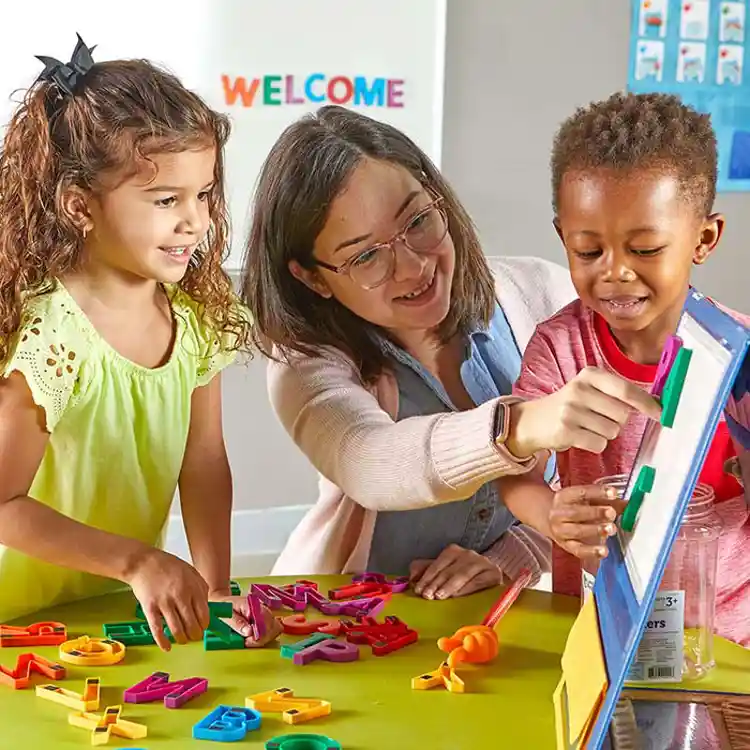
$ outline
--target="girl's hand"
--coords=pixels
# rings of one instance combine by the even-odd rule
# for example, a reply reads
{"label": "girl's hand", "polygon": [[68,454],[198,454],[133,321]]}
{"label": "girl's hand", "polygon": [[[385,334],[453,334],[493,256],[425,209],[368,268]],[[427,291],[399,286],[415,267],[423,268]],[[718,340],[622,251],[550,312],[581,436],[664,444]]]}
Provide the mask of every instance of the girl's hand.
{"label": "girl's hand", "polygon": [[644,390],[618,376],[598,368],[586,368],[562,388],[551,395],[511,405],[509,432],[506,446],[513,455],[522,458],[534,455],[542,450],[566,451],[572,447],[598,454],[604,451],[609,441],[616,438],[634,410],[656,420],[660,418],[661,408],[656,399]]}
{"label": "girl's hand", "polygon": [[616,533],[615,520],[625,507],[626,501],[618,499],[616,490],[610,487],[595,485],[565,488],[555,493],[549,516],[550,529],[553,540],[562,548],[580,559],[607,557],[606,538]]}
{"label": "girl's hand", "polygon": [[454,544],[445,548],[435,560],[416,559],[410,564],[410,579],[416,594],[426,599],[446,599],[452,597],[464,596],[502,583],[503,575],[500,569],[485,556]]}
{"label": "girl's hand", "polygon": [[209,597],[211,601],[220,601],[231,602],[234,612],[233,618],[224,620],[236,632],[245,637],[245,648],[252,648],[262,647],[275,640],[283,632],[283,628],[275,616],[263,605],[263,616],[265,624],[265,633],[263,637],[257,640],[253,639],[252,620],[249,604],[246,596],[235,596],[227,595],[222,592],[214,592]]}
{"label": "girl's hand", "polygon": [[208,596],[208,585],[195,568],[175,556],[154,548],[148,548],[135,564],[132,573],[126,580],[140,603],[156,643],[164,651],[171,651],[171,644],[163,632],[163,625],[165,621],[177,644],[184,644],[190,641],[200,641],[209,623]]}

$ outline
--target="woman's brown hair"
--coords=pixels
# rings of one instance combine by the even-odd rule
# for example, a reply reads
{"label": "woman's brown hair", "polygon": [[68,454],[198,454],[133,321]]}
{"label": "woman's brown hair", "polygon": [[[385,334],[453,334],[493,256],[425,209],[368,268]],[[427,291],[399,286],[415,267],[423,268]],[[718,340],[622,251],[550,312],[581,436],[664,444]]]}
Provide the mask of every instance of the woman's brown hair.
{"label": "woman's brown hair", "polygon": [[471,218],[429,157],[406,135],[394,127],[342,107],[328,105],[290,125],[277,140],[265,162],[255,192],[252,221],[243,261],[242,295],[255,316],[254,343],[269,358],[287,357],[294,352],[314,357],[324,345],[335,347],[353,358],[366,381],[377,376],[386,362],[384,353],[372,335],[373,326],[349,311],[334,299],[322,298],[292,276],[287,266],[292,259],[311,269],[314,243],[328,219],[329,207],[359,163],[366,158],[386,161],[404,167],[427,188],[442,197],[456,251],[456,261],[450,310],[438,333],[444,340],[477,324],[488,324],[495,305],[494,282]]}
{"label": "woman's brown hair", "polygon": [[55,82],[39,79],[27,92],[11,119],[0,151],[0,366],[8,360],[13,334],[20,326],[26,296],[50,291],[54,279],[76,268],[83,248],[83,234],[62,208],[64,192],[73,185],[92,193],[104,189],[103,176],[129,176],[151,154],[216,146],[215,181],[208,198],[211,223],[208,237],[195,252],[179,286],[197,302],[205,323],[214,329],[218,337],[228,333],[228,345],[237,348],[250,337],[249,324],[236,305],[231,281],[221,265],[228,251],[228,223],[224,186],[223,149],[230,131],[226,117],[213,111],[195,94],[187,90],[177,78],[144,60],[96,62],[81,79],[72,95],[62,93]]}

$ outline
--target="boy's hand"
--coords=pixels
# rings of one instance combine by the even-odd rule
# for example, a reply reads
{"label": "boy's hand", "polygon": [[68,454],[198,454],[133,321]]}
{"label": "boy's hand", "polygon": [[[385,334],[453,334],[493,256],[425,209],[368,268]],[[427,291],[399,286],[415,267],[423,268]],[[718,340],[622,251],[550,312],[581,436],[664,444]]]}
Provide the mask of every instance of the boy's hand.
{"label": "boy's hand", "polygon": [[565,488],[555,493],[549,517],[550,528],[553,540],[562,548],[581,559],[594,558],[603,558],[607,556],[606,538],[616,533],[615,520],[624,509],[627,503],[617,498],[617,491],[610,487],[592,485]]}
{"label": "boy's hand", "polygon": [[245,648],[252,648],[262,647],[275,640],[283,632],[283,628],[275,616],[264,605],[262,609],[265,625],[265,633],[263,637],[257,640],[253,639],[252,618],[248,601],[246,596],[236,596],[226,595],[222,592],[210,594],[211,601],[224,601],[232,603],[234,614],[232,618],[224,620],[230,627],[245,638]]}
{"label": "boy's hand", "polygon": [[610,440],[616,438],[634,410],[656,420],[660,418],[661,408],[657,400],[643,389],[616,375],[598,368],[587,368],[554,394],[516,404],[511,407],[510,430],[506,444],[510,452],[517,457],[531,456],[545,449],[563,452],[573,447],[594,453],[602,453]]}
{"label": "boy's hand", "polygon": [[155,641],[163,651],[170,651],[171,645],[163,630],[164,621],[178,644],[201,640],[209,622],[208,597],[208,585],[195,568],[175,556],[154,548],[149,548],[134,565],[132,574],[128,576],[127,581],[141,605]]}

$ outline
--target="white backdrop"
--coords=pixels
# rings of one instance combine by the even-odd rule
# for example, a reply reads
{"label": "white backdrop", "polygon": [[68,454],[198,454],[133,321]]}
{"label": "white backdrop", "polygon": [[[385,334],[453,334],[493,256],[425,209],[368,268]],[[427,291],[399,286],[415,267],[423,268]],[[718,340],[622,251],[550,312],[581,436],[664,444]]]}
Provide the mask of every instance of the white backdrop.
{"label": "white backdrop", "polygon": [[[4,127],[12,109],[11,92],[29,85],[44,67],[33,56],[43,54],[68,62],[79,31],[88,46],[97,45],[94,60],[145,57],[168,67],[215,108],[230,114],[234,127],[227,154],[227,173],[234,242],[228,268],[238,268],[251,194],[264,157],[283,128],[303,114],[333,99],[350,99],[347,105],[405,130],[439,165],[442,135],[446,0],[377,0],[369,3],[346,0],[134,0],[116,6],[101,0],[34,0],[14,5],[12,25],[8,24],[0,51],[0,119]],[[230,105],[224,91],[237,91]]]}

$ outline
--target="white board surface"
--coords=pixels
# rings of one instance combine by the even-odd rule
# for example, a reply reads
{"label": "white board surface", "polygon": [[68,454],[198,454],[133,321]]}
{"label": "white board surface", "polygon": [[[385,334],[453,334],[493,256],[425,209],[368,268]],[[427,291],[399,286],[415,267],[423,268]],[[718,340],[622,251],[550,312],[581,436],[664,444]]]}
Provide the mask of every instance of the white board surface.
{"label": "white board surface", "polygon": [[650,578],[656,566],[658,556],[681,496],[681,490],[692,467],[711,410],[719,393],[731,359],[730,352],[687,314],[683,314],[677,332],[685,348],[693,350],[673,426],[666,428],[655,422],[649,423],[631,477],[631,483],[635,482],[642,466],[649,465],[655,469],[654,487],[644,498],[632,534],[619,528],[618,535],[624,553],[625,561],[638,602],[642,601]]}

